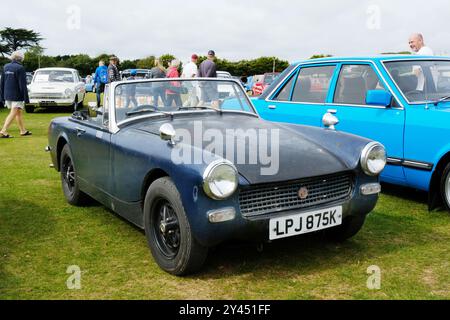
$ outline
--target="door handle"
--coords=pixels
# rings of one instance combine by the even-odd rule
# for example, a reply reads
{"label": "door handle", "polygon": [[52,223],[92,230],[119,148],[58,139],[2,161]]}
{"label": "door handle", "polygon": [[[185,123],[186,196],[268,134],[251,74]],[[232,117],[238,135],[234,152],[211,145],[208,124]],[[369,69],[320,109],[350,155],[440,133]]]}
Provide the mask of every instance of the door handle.
{"label": "door handle", "polygon": [[86,130],[79,127],[77,127],[75,128],[77,132],[77,136],[80,136],[86,133]]}
{"label": "door handle", "polygon": [[273,110],[277,108],[277,106],[275,105],[269,105],[268,108]]}

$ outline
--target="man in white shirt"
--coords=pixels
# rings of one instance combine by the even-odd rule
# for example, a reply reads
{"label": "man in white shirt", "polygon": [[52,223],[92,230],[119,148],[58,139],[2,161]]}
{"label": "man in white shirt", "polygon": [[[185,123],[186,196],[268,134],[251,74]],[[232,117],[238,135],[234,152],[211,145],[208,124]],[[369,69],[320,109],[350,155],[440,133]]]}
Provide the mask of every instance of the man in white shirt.
{"label": "man in white shirt", "polygon": [[191,62],[190,62],[183,67],[182,76],[182,78],[192,78],[197,77],[198,73],[198,66],[197,68],[198,56],[195,54],[193,54],[191,58]]}
{"label": "man in white shirt", "polygon": [[431,48],[430,48],[425,45],[423,35],[419,33],[414,33],[409,39],[409,45],[413,52],[418,55],[422,55],[433,56],[434,54]]}
{"label": "man in white shirt", "polygon": [[[434,55],[433,50],[425,45],[423,35],[419,33],[415,33],[410,36],[409,41],[409,45],[413,52],[417,55],[428,56],[432,56]],[[418,66],[413,68],[413,70],[414,74],[418,77],[418,81],[417,90],[421,91],[424,90],[425,83],[425,79],[424,75],[420,66]]]}
{"label": "man in white shirt", "polygon": [[[191,57],[191,61],[183,67],[183,69],[181,77],[184,78],[194,78],[198,76],[198,66],[197,68],[198,57],[195,53]],[[190,106],[194,107],[198,104],[197,89],[196,82],[192,82],[192,86],[189,86],[189,97],[187,101],[186,101],[184,105],[186,106]]]}

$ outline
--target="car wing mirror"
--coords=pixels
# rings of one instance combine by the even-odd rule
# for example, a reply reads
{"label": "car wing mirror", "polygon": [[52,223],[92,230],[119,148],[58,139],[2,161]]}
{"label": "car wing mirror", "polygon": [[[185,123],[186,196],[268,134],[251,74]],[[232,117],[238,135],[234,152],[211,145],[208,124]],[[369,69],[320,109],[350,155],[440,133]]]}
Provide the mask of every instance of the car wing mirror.
{"label": "car wing mirror", "polygon": [[176,135],[176,132],[172,125],[168,123],[166,123],[162,125],[159,130],[160,134],[160,138],[165,141],[168,141],[170,145],[174,145],[176,144],[174,140]]}
{"label": "car wing mirror", "polygon": [[366,104],[368,105],[377,106],[390,107],[392,104],[393,99],[393,95],[388,91],[384,90],[368,90],[366,96]]}

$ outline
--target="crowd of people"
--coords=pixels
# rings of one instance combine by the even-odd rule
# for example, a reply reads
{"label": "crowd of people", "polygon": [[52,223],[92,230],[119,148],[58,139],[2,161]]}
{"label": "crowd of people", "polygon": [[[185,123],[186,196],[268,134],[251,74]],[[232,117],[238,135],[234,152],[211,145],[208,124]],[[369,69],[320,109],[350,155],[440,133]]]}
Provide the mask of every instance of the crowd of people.
{"label": "crowd of people", "polygon": [[[22,64],[25,55],[18,51],[11,54],[11,63],[5,65],[3,69],[0,84],[0,102],[3,102],[10,111],[0,132],[0,138],[13,138],[7,131],[15,119],[17,121],[21,136],[29,136],[33,134],[26,129],[24,124],[23,115],[25,104],[29,103],[26,74],[25,69]],[[98,67],[95,72],[94,80],[97,97],[97,106],[100,107],[101,101],[101,96],[105,90],[105,86],[110,83],[122,80],[118,67],[120,61],[115,55],[109,58],[109,64],[107,67],[104,61],[100,61]],[[183,67],[181,78],[217,78],[217,68],[215,62],[215,52],[211,49],[207,55],[207,59],[198,66],[198,61],[199,57],[194,53],[191,57],[191,61]],[[153,88],[153,98],[156,108],[159,100],[162,100],[163,105],[182,105],[180,94],[174,89],[167,89],[161,83],[160,87],[156,84]],[[167,70],[160,61],[156,59],[154,67],[150,71],[150,78],[154,79],[171,78],[180,78],[179,70],[180,62],[178,59],[173,59]],[[433,50],[425,45],[424,37],[420,34],[416,33],[409,38],[409,45],[414,54],[421,55],[433,55]],[[205,101],[211,101],[215,99],[214,95],[214,91],[206,87],[202,88],[202,96],[197,105],[197,98],[194,87],[189,89],[187,103],[192,106],[196,105],[200,106]],[[137,102],[132,99],[131,94],[126,104],[132,103],[137,104]],[[131,78],[136,76],[131,74]],[[414,72],[420,72],[420,69]]]}
{"label": "crowd of people", "polygon": [[[176,78],[194,78],[198,77],[207,78],[217,78],[217,67],[215,61],[215,52],[211,49],[207,55],[207,59],[198,66],[198,55],[194,53],[191,57],[190,62],[183,66],[181,76],[179,70],[181,62],[177,58],[171,61],[167,69],[163,65],[159,59],[155,59],[154,67],[151,69],[148,77],[151,79]],[[100,61],[95,73],[93,80],[97,95],[97,107],[100,107],[101,101],[101,94],[103,94],[106,84],[122,80],[118,69],[119,59],[115,56],[111,56],[108,67],[106,67],[104,61]],[[174,105],[182,105],[181,97],[176,91],[164,88],[163,84],[154,84],[153,89],[153,100],[156,108],[161,100],[163,105],[169,106]],[[133,92],[128,92],[126,107],[131,103],[137,104]],[[136,76],[136,70],[131,70],[130,76],[126,80],[135,80]],[[194,87],[189,90],[189,98],[192,103],[194,98]],[[208,91],[204,89],[205,95],[205,99],[212,99],[208,95]],[[177,86],[177,82],[173,82],[173,86]]]}

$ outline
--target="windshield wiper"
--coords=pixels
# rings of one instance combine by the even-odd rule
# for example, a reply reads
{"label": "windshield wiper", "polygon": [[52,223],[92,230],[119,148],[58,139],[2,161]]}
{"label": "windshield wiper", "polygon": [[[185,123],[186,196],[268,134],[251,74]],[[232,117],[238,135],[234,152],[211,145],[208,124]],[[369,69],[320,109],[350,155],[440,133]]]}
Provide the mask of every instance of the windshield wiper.
{"label": "windshield wiper", "polygon": [[445,96],[435,101],[434,104],[436,106],[438,106],[438,104],[450,99],[450,95],[446,96]]}
{"label": "windshield wiper", "polygon": [[209,110],[213,110],[222,113],[222,111],[221,109],[217,109],[212,107],[204,106],[194,106],[196,107],[190,106],[183,106],[178,108],[178,111],[183,110],[196,109]]}

